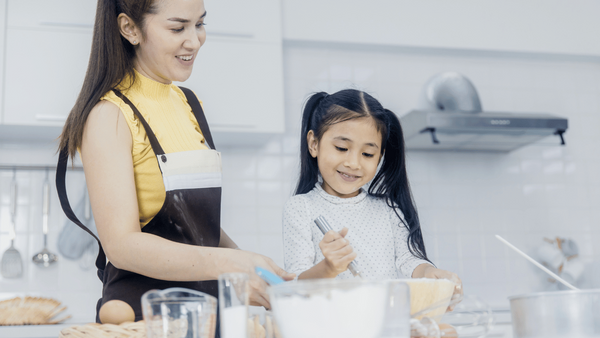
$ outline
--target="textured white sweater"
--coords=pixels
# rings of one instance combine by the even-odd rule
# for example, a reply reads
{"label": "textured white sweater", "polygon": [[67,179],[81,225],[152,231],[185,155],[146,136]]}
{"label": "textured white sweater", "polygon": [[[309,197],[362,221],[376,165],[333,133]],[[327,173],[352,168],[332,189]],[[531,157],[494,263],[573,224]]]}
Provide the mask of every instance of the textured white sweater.
{"label": "textured white sweater", "polygon": [[[356,197],[344,198],[333,196],[324,191],[318,181],[313,190],[305,194],[293,196],[285,205],[283,220],[284,259],[286,271],[299,275],[325,258],[318,245],[324,236],[314,222],[316,216],[323,215],[334,230],[339,231],[344,227],[350,229],[346,237],[357,254],[356,260],[365,278],[380,279],[410,278],[415,268],[419,265],[428,262],[412,255],[408,249],[407,242],[408,230],[384,199],[370,196],[363,188]],[[353,277],[349,270],[337,275],[337,279],[348,279]]]}

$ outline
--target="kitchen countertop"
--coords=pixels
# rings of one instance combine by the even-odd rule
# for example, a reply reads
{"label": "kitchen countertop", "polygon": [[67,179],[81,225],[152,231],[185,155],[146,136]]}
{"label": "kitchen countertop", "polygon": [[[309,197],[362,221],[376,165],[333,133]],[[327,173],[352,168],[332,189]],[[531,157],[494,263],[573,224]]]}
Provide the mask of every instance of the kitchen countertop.
{"label": "kitchen countertop", "polygon": [[[0,337],[5,338],[56,338],[62,329],[72,326],[79,325],[83,325],[88,323],[79,323],[66,321],[65,323],[53,325],[36,325],[14,326],[0,326]],[[512,327],[510,321],[510,312],[500,311],[495,310],[494,313],[495,320],[492,330],[485,336],[489,338],[512,338]]]}
{"label": "kitchen countertop", "polygon": [[[81,292],[59,293],[17,292],[0,292],[0,300],[10,299],[16,297],[23,297],[28,296],[52,298],[61,301],[62,305],[68,307],[63,314],[73,316],[62,323],[53,325],[28,325],[0,326],[0,338],[45,338],[49,337],[56,338],[61,330],[68,327],[78,325],[83,325],[95,321],[95,301],[97,296],[94,294],[89,295]],[[77,302],[81,300],[81,304]]]}

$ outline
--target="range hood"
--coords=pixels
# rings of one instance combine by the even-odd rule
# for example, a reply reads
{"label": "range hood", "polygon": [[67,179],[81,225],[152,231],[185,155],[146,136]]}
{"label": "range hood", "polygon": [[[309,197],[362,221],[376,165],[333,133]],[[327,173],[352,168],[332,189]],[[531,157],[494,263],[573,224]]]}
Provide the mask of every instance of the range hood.
{"label": "range hood", "polygon": [[406,150],[476,151],[507,152],[538,141],[549,136],[555,135],[557,145],[565,143],[563,135],[568,128],[568,121],[564,118],[544,113],[488,112],[483,112],[476,90],[467,78],[457,73],[447,72],[438,75],[430,80],[425,86],[419,102],[419,108],[411,111],[400,118],[405,140]]}

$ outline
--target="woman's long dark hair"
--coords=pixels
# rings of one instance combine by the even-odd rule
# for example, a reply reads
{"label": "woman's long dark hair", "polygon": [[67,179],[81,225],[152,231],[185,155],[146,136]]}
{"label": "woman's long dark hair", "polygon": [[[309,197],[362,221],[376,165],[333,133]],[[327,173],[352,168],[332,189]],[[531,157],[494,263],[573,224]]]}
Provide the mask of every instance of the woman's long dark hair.
{"label": "woman's long dark hair", "polygon": [[154,0],[98,0],[93,33],[92,47],[88,66],[82,88],[74,105],[67,119],[61,135],[59,149],[68,148],[69,155],[73,158],[81,144],[84,126],[93,107],[99,102],[101,97],[120,83],[127,75],[133,80],[135,75],[133,68],[135,53],[134,46],[120,34],[117,18],[120,13],[124,13],[139,27],[143,27],[145,15],[156,12]]}
{"label": "woman's long dark hair", "polygon": [[[300,176],[295,194],[304,194],[312,190],[317,182],[319,172],[317,160],[310,155],[308,147],[307,135],[310,130],[315,134],[315,138],[319,141],[330,126],[337,123],[353,119],[369,117],[373,118],[382,137],[382,145],[381,152],[383,159],[379,170],[369,186],[368,193],[374,196],[384,198],[389,205],[409,231],[407,242],[410,252],[417,257],[428,260],[421,230],[419,219],[412,196],[406,172],[404,139],[400,122],[394,113],[384,108],[377,100],[367,93],[352,89],[346,89],[330,95],[324,92],[316,93],[309,98],[303,110],[300,156]],[[402,211],[403,217],[397,211]]]}

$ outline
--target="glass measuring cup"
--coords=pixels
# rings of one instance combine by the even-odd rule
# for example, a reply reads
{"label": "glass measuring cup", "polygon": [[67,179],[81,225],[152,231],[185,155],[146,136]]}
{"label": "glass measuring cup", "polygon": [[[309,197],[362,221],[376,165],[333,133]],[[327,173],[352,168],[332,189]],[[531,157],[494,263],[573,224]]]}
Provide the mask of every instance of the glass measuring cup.
{"label": "glass measuring cup", "polygon": [[147,338],[214,338],[216,326],[217,303],[217,299],[214,297],[205,293],[190,289],[182,288],[169,288],[164,290],[151,290],[145,293],[142,297],[142,309],[144,320],[146,324],[147,334]]}

